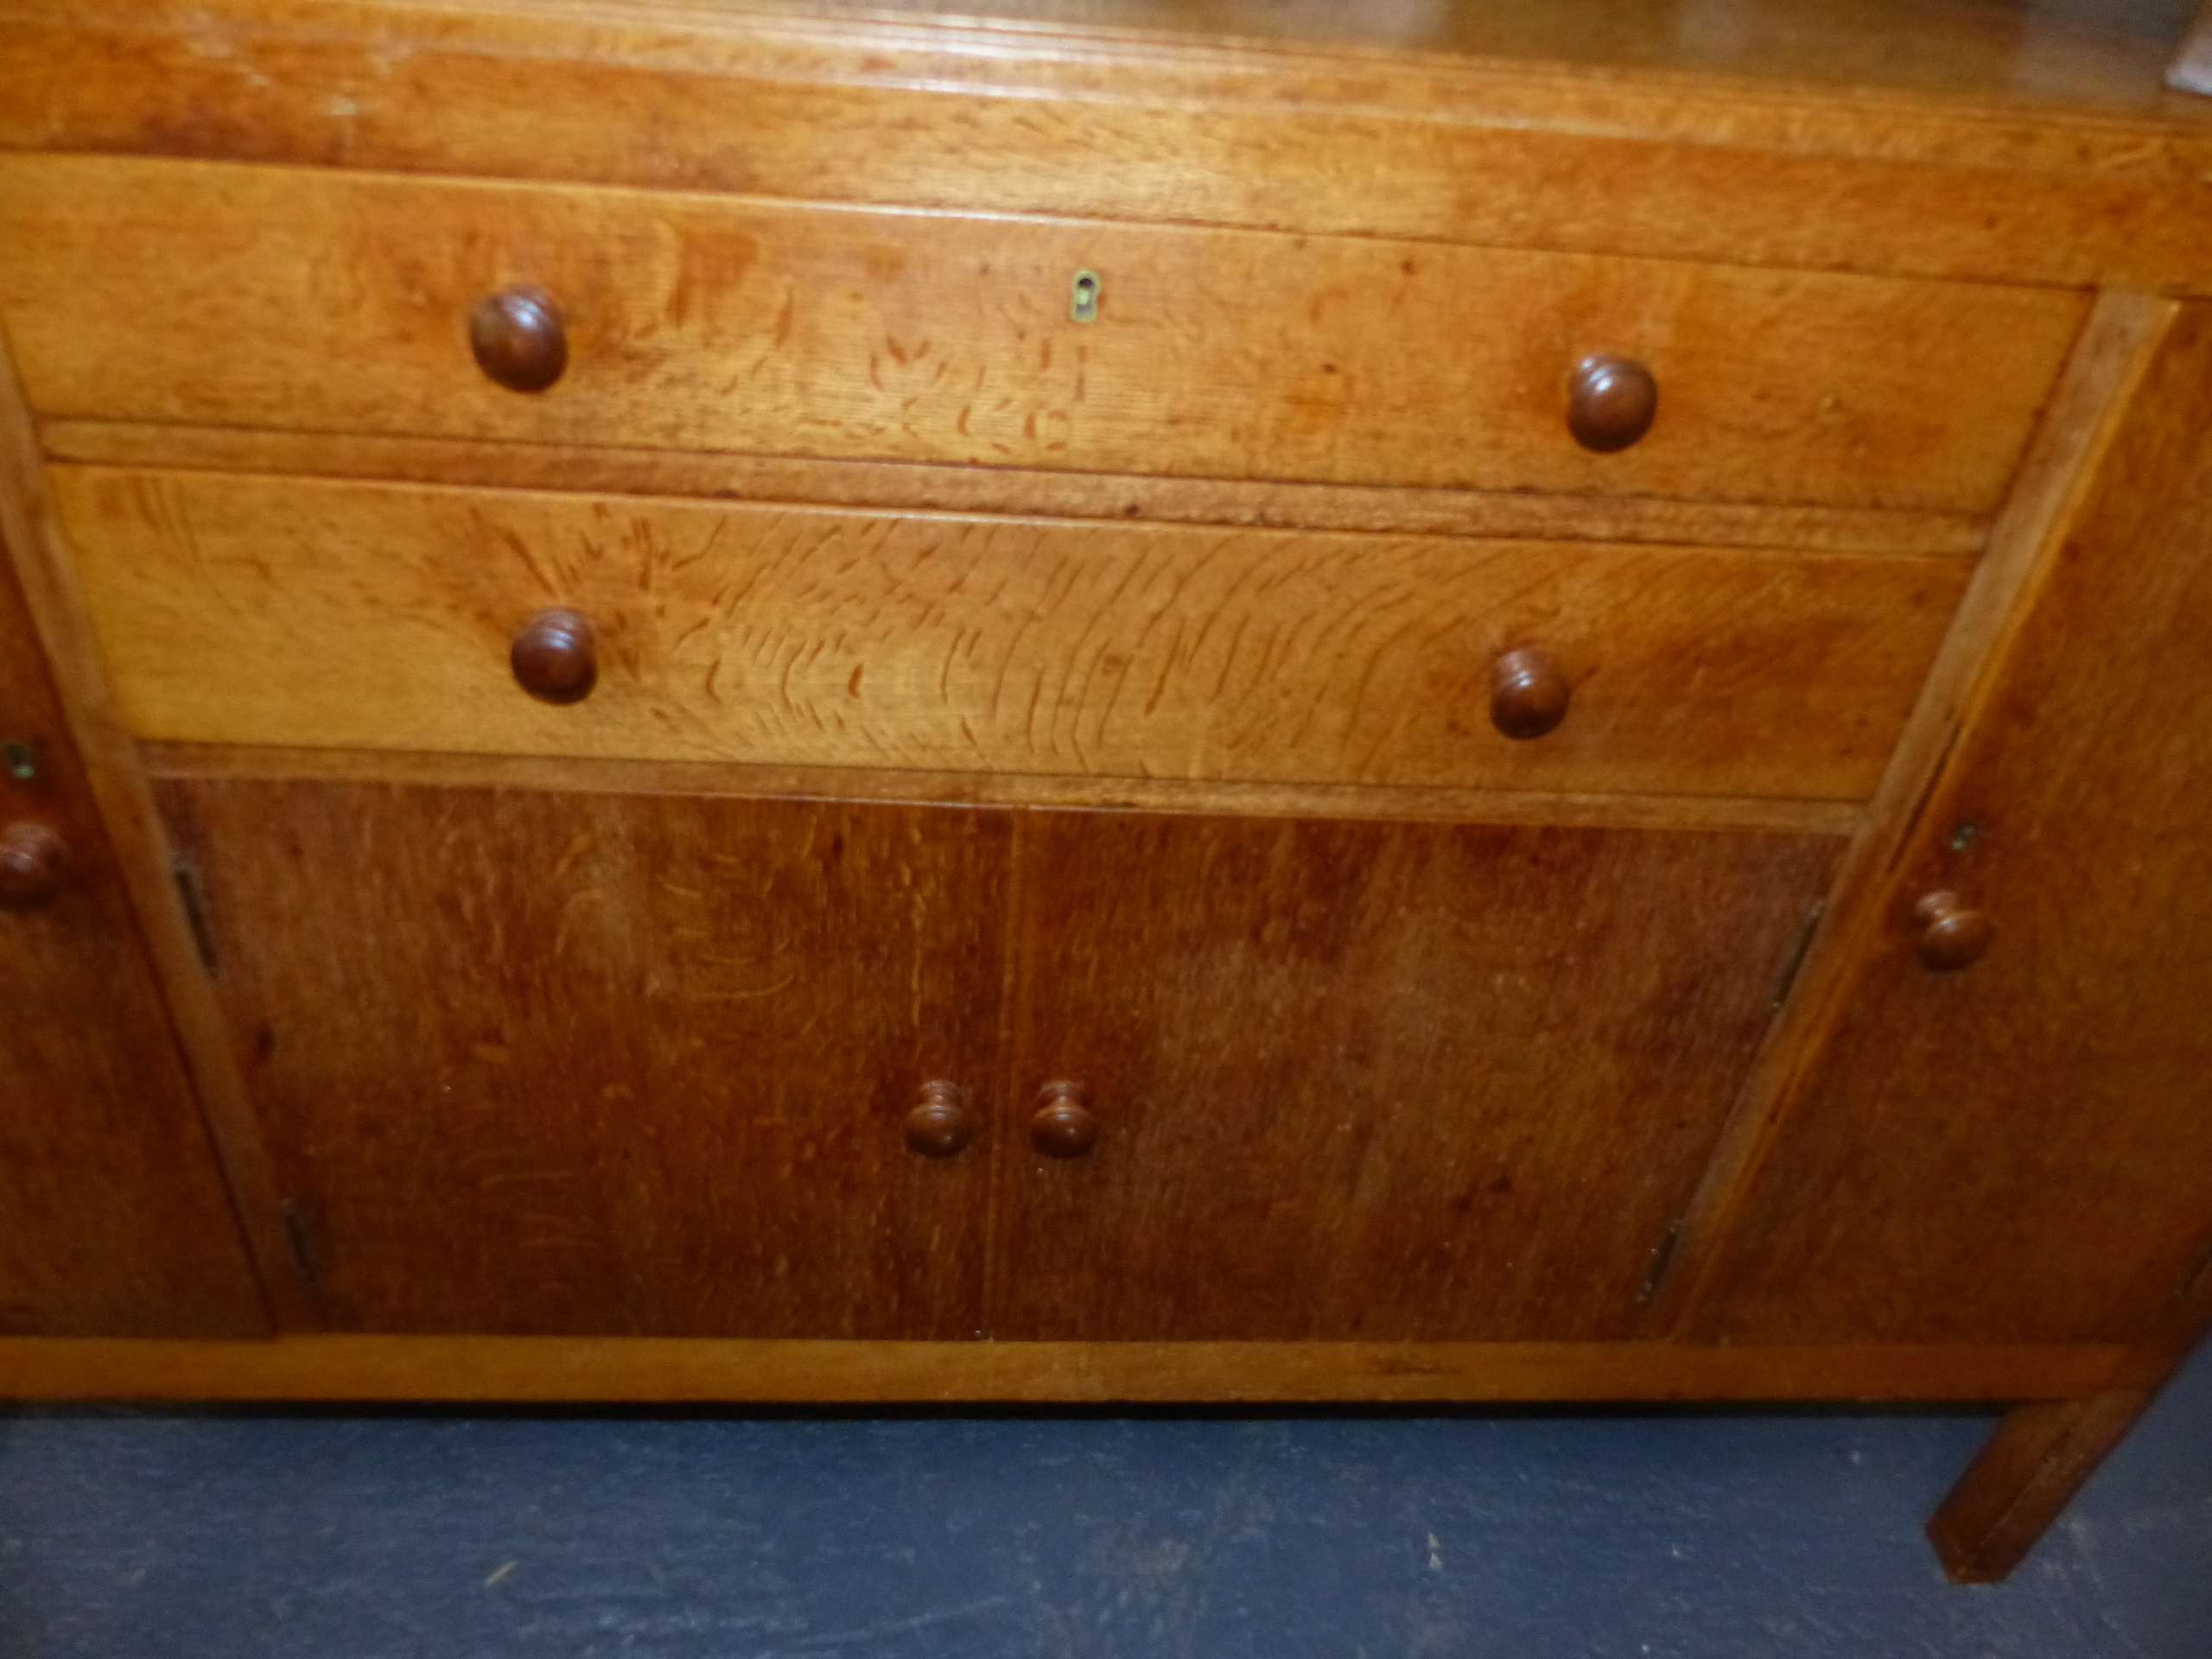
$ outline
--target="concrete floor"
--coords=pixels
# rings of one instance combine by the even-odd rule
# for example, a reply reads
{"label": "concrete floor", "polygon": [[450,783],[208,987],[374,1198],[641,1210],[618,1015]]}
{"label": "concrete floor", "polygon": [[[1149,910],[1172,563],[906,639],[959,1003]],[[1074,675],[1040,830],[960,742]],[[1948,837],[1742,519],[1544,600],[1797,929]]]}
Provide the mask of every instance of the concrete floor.
{"label": "concrete floor", "polygon": [[819,1418],[27,1414],[0,1417],[0,1656],[442,1659],[442,1656],[790,1656],[793,1659],[1359,1659],[1424,1656],[1940,1656],[2017,1659],[2212,1656],[2212,1353],[2202,1354],[2009,1585],[1962,1590],[1941,1580],[1919,1526],[1986,1432],[1988,1418],[1967,1414]]}

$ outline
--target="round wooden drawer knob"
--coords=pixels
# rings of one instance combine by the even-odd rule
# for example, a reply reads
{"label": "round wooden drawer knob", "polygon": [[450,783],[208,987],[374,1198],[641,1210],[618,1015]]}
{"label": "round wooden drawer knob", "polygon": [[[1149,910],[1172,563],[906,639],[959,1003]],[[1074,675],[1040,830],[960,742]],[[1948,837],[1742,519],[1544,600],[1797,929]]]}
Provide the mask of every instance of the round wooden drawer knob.
{"label": "round wooden drawer knob", "polygon": [[1046,1084],[1039,1093],[1038,1108],[1031,1122],[1031,1140],[1037,1151],[1051,1157],[1070,1159],[1084,1155],[1096,1143],[1098,1133],[1097,1119],[1086,1105],[1086,1091],[1079,1083],[1058,1082]]}
{"label": "round wooden drawer knob", "polygon": [[1494,665],[1492,676],[1491,721],[1497,729],[1510,739],[1528,740],[1543,736],[1559,727],[1568,709],[1572,690],[1562,673],[1544,652],[1521,648],[1503,654]]}
{"label": "round wooden drawer knob", "polygon": [[553,609],[539,613],[515,638],[511,651],[511,665],[516,681],[530,696],[551,703],[570,705],[589,696],[596,682],[595,632],[588,618],[570,610]]}
{"label": "round wooden drawer knob", "polygon": [[916,1104],[906,1113],[902,1128],[906,1145],[916,1154],[931,1158],[950,1158],[962,1151],[972,1142],[976,1130],[976,1118],[968,1103],[967,1091],[950,1082],[934,1081],[923,1084]]}
{"label": "round wooden drawer knob", "polygon": [[1923,929],[1916,946],[1921,959],[1927,967],[1940,971],[1954,971],[1972,965],[1985,955],[1993,938],[1994,926],[1984,913],[1963,906],[1955,893],[1937,891],[1923,897],[1915,906],[1914,915]]}
{"label": "round wooden drawer knob", "polygon": [[11,823],[0,831],[0,903],[25,908],[46,903],[57,896],[67,877],[71,861],[68,846],[59,833],[46,824],[28,821]]}
{"label": "round wooden drawer knob", "polygon": [[1592,355],[1577,365],[1569,379],[1569,423],[1572,435],[1584,448],[1600,453],[1611,453],[1633,445],[1649,431],[1657,411],[1658,389],[1655,377],[1645,365],[1631,359],[1606,355]]}
{"label": "round wooden drawer knob", "polygon": [[469,341],[478,365],[489,378],[511,390],[527,392],[543,391],[559,379],[566,368],[568,357],[564,327],[559,308],[550,296],[535,287],[515,286],[477,301],[469,315]]}

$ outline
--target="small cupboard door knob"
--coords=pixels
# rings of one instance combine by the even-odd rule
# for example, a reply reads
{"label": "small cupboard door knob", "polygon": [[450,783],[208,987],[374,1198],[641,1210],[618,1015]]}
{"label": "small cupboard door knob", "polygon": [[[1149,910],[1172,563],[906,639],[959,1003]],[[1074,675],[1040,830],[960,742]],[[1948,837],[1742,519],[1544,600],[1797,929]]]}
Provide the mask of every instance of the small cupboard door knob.
{"label": "small cupboard door knob", "polygon": [[68,846],[58,831],[43,823],[22,820],[0,830],[0,903],[23,909],[48,903],[60,893],[72,863]]}
{"label": "small cupboard door knob", "polygon": [[471,347],[480,368],[495,383],[518,391],[532,392],[545,390],[560,378],[569,360],[564,327],[558,306],[548,293],[527,285],[512,287],[479,300],[469,313],[468,329]]}
{"label": "small cupboard door knob", "polygon": [[556,705],[580,702],[592,692],[596,682],[595,632],[588,618],[569,609],[550,609],[539,613],[514,638],[510,656],[512,671],[518,683],[532,696]]}
{"label": "small cupboard door knob", "polygon": [[1577,365],[1570,376],[1568,423],[1573,438],[1586,449],[1606,454],[1630,447],[1647,433],[1656,416],[1659,392],[1656,378],[1645,365],[1632,359],[1608,355],[1592,355]]}
{"label": "small cupboard door knob", "polygon": [[933,1081],[923,1084],[915,1103],[904,1118],[902,1130],[906,1147],[921,1156],[942,1159],[955,1156],[972,1142],[977,1128],[966,1090],[949,1081]]}
{"label": "small cupboard door knob", "polygon": [[1038,1098],[1038,1106],[1031,1122],[1031,1140],[1036,1151],[1053,1158],[1071,1159],[1084,1155],[1094,1147],[1098,1135],[1098,1122],[1086,1104],[1087,1091],[1080,1083],[1056,1082],[1046,1084]]}
{"label": "small cupboard door knob", "polygon": [[1928,893],[1916,903],[1913,914],[1923,928],[1917,944],[1918,957],[1928,968],[1940,971],[1954,971],[1972,965],[1985,955],[1993,938],[1994,926],[1984,913],[1963,906],[1957,893],[1946,891]]}
{"label": "small cupboard door knob", "polygon": [[1563,674],[1545,653],[1533,649],[1518,649],[1503,653],[1497,661],[1492,670],[1491,722],[1508,739],[1528,740],[1543,736],[1559,727],[1568,709],[1572,690]]}

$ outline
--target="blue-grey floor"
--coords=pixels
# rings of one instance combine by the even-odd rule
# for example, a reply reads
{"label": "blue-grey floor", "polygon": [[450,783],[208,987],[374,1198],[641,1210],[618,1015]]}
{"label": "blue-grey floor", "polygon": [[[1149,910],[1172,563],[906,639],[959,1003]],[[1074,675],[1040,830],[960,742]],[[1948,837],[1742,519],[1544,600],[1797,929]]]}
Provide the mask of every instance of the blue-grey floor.
{"label": "blue-grey floor", "polygon": [[1920,1524],[1988,1427],[1977,1414],[686,1418],[27,1414],[0,1417],[0,1655],[440,1659],[444,1656],[791,1656],[795,1659],[1406,1659],[1411,1656],[2212,1656],[2212,1357],[2202,1353],[2008,1586],[1961,1589],[1942,1581]]}

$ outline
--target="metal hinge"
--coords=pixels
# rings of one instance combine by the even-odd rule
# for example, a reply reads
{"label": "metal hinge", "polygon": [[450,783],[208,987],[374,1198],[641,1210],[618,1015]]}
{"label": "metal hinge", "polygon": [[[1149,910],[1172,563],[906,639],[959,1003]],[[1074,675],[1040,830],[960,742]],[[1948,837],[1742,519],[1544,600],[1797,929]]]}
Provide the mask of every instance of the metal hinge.
{"label": "metal hinge", "polygon": [[1648,1305],[1656,1295],[1668,1272],[1682,1230],[1683,1221],[1679,1217],[1670,1223],[1652,1250],[1647,1274],[1636,1299],[1639,1306]]}
{"label": "metal hinge", "polygon": [[1772,1011],[1779,1011],[1787,1001],[1808,957],[1817,930],[1825,912],[1827,901],[1824,898],[1816,901],[1804,920],[1801,931],[1787,959],[1773,995],[1770,1007]]}
{"label": "metal hinge", "polygon": [[2208,1244],[2177,1286],[2172,1294],[2172,1300],[2187,1302],[2195,1296],[2212,1276],[2212,1244]]}
{"label": "metal hinge", "polygon": [[171,859],[171,874],[200,961],[207,974],[213,978],[217,973],[217,959],[213,937],[209,927],[201,887],[195,869],[184,854],[174,851]]}
{"label": "metal hinge", "polygon": [[310,1298],[319,1292],[319,1270],[313,1243],[305,1222],[295,1201],[285,1199],[279,1202],[280,1218],[297,1275]]}

